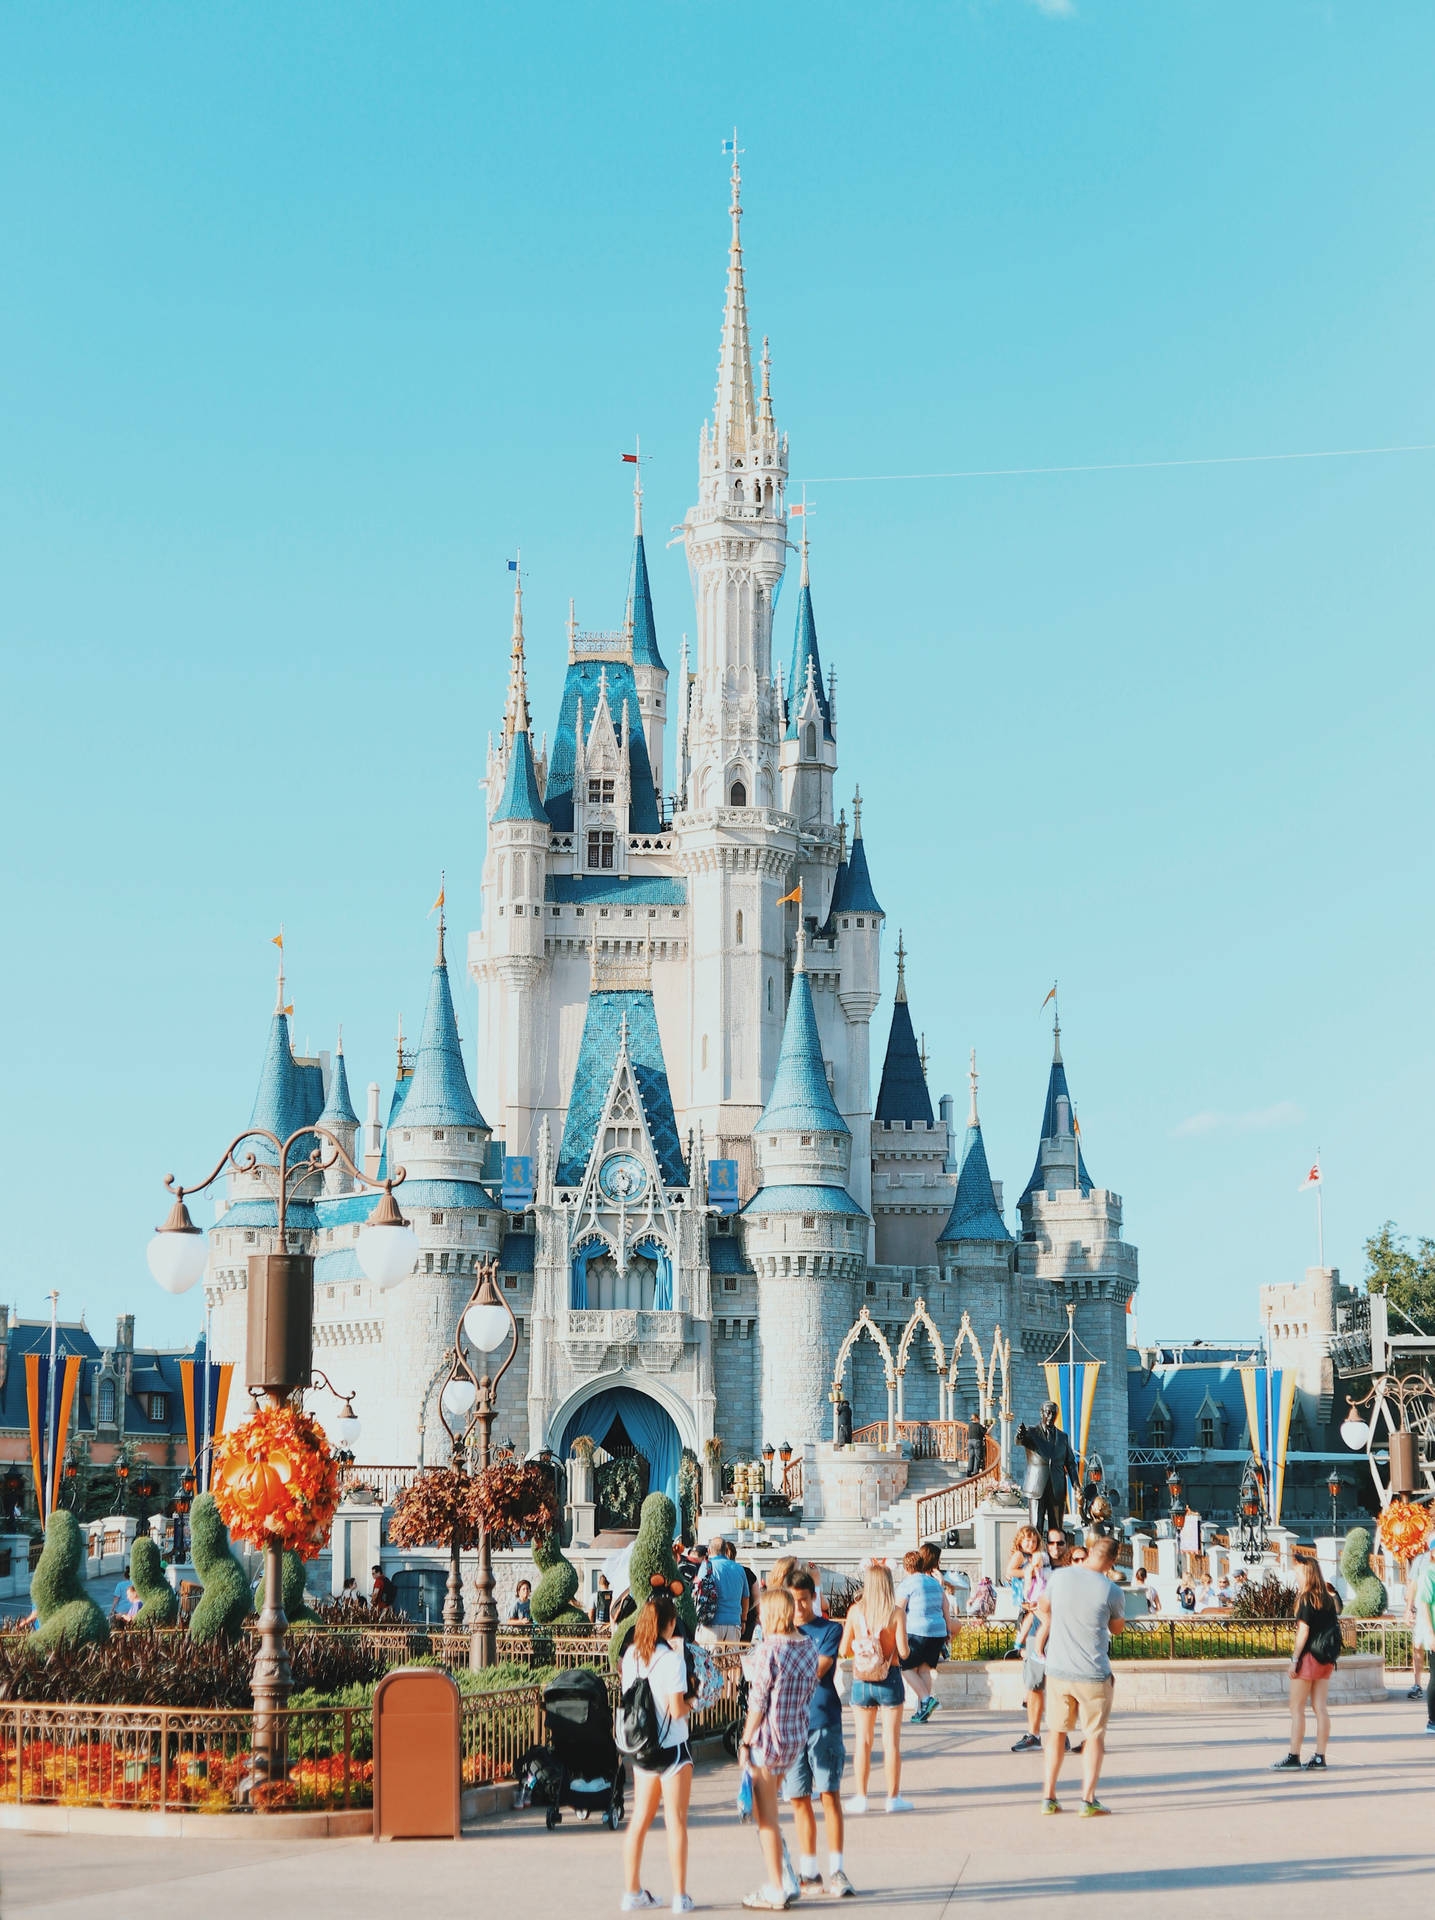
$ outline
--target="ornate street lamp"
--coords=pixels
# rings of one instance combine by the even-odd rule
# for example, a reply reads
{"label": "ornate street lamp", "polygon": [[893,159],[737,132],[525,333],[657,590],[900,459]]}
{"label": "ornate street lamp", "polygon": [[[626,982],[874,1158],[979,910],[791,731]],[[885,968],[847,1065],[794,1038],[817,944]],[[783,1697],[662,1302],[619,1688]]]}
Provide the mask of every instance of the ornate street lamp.
{"label": "ornate street lamp", "polygon": [[1244,1471],[1239,1495],[1241,1552],[1245,1558],[1253,1560],[1258,1558],[1266,1551],[1267,1543],[1264,1476],[1254,1460],[1248,1461]]}
{"label": "ornate street lamp", "polygon": [[117,1515],[125,1514],[127,1502],[128,1482],[131,1470],[128,1461],[121,1458],[115,1467],[116,1481],[116,1503],[114,1511]]}
{"label": "ornate street lamp", "polygon": [[[266,1127],[249,1127],[234,1138],[209,1176],[191,1188],[180,1187],[170,1174],[163,1184],[176,1196],[171,1211],[146,1252],[153,1277],[168,1291],[181,1294],[198,1281],[206,1264],[205,1240],[184,1206],[186,1193],[203,1191],[227,1170],[243,1175],[254,1173],[259,1163],[253,1149],[241,1157],[238,1150],[246,1140],[265,1140],[277,1151],[277,1251],[249,1256],[246,1340],[246,1383],[252,1395],[277,1406],[313,1383],[313,1255],[288,1251],[287,1214],[295,1186],[341,1163],[362,1190],[380,1193],[379,1202],[359,1233],[356,1251],[364,1274],[379,1287],[393,1286],[412,1270],[418,1251],[417,1239],[398,1209],[392,1190],[406,1178],[402,1166],[382,1182],[365,1175],[331,1131],[313,1124],[296,1129],[284,1140]],[[265,1549],[264,1604],[259,1618],[260,1640],[251,1679],[255,1714],[254,1769],[256,1787],[283,1777],[281,1714],[292,1686],[282,1599],[283,1545],[273,1540]],[[302,1159],[290,1161],[298,1141],[318,1141]]]}
{"label": "ornate street lamp", "polygon": [[[478,1280],[456,1333],[449,1381],[440,1397],[440,1416],[458,1455],[468,1423],[478,1425],[480,1473],[490,1465],[498,1386],[518,1349],[517,1325],[511,1307],[497,1285],[498,1261],[492,1258],[480,1267]],[[469,1661],[476,1670],[496,1664],[498,1620],[488,1528],[482,1525],[479,1534],[479,1559]],[[485,1360],[511,1341],[510,1349],[494,1377],[476,1375],[463,1349],[465,1339]],[[456,1546],[451,1555],[450,1600],[457,1585],[458,1554]],[[449,1624],[450,1599],[445,1600],[445,1625]],[[465,1425],[456,1427],[455,1419],[462,1419]],[[460,1600],[457,1624],[462,1620]]]}
{"label": "ornate street lamp", "polygon": [[1342,1481],[1338,1470],[1332,1469],[1327,1481],[1327,1488],[1331,1503],[1331,1521],[1332,1537],[1336,1536],[1337,1524],[1337,1505],[1342,1486]]}

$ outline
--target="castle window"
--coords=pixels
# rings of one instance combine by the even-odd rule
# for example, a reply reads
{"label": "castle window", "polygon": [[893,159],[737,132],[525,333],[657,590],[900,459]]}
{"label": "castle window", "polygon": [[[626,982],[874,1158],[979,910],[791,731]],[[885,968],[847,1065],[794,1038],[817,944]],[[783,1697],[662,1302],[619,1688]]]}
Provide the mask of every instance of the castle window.
{"label": "castle window", "polygon": [[802,1223],[804,1230],[813,1231],[816,1227],[816,1216],[803,1216]]}
{"label": "castle window", "polygon": [[703,1034],[701,1044],[701,1069],[706,1070],[708,1066],[708,1036]]}
{"label": "castle window", "polygon": [[517,1290],[517,1276],[512,1273],[503,1275],[503,1282],[505,1290]]}
{"label": "castle window", "polygon": [[865,926],[865,920],[863,917],[859,916],[856,921],[856,925],[860,929]]}
{"label": "castle window", "polygon": [[476,1133],[473,1131],[469,1131],[466,1136],[469,1143],[476,1142]]}
{"label": "castle window", "polygon": [[250,1230],[245,1230],[244,1239],[247,1244],[253,1244],[255,1239],[254,1231]]}
{"label": "castle window", "polygon": [[804,1147],[810,1147],[812,1144],[812,1135],[800,1135],[800,1144]]}
{"label": "castle window", "polygon": [[774,1005],[774,986],[773,977],[769,976],[767,982],[767,1012],[772,1013]]}
{"label": "castle window", "polygon": [[740,781],[735,781],[730,789],[729,803],[732,808],[744,808],[747,804],[747,793],[744,784]]}
{"label": "castle window", "polygon": [[806,731],[806,756],[811,759],[816,757],[816,731],[815,724],[808,724]]}
{"label": "castle window", "polygon": [[723,1283],[725,1291],[736,1291],[738,1283],[736,1277],[730,1276],[726,1276]]}
{"label": "castle window", "polygon": [[112,1379],[103,1379],[99,1384],[96,1400],[96,1421],[98,1425],[114,1425],[116,1421],[116,1393],[115,1384]]}
{"label": "castle window", "polygon": [[442,1212],[433,1212],[430,1217],[430,1223],[433,1225],[442,1225],[444,1220],[444,1216]]}
{"label": "castle window", "polygon": [[1198,1424],[1198,1444],[1204,1448],[1215,1448],[1218,1443],[1216,1419],[1212,1416],[1208,1414],[1202,1416]]}
{"label": "castle window", "polygon": [[736,913],[735,928],[735,939],[738,946],[744,945],[744,924],[742,911],[740,910]]}
{"label": "castle window", "polygon": [[433,1138],[436,1142],[441,1141],[446,1137],[443,1129],[436,1129],[433,1134]]}
{"label": "castle window", "polygon": [[614,867],[615,835],[611,830],[589,831],[587,838],[587,867],[594,870],[610,870]]}
{"label": "castle window", "polygon": [[167,1396],[162,1393],[153,1393],[146,1396],[146,1409],[148,1418],[154,1423],[161,1424],[167,1419]]}
{"label": "castle window", "polygon": [[610,778],[590,778],[588,782],[588,804],[611,804],[614,799],[614,780]]}

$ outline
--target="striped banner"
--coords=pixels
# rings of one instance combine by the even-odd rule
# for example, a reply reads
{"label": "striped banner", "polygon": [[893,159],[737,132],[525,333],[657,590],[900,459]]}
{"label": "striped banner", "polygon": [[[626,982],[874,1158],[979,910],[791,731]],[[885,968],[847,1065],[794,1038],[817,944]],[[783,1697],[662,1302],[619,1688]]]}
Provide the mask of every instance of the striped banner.
{"label": "striped banner", "polygon": [[[49,1355],[32,1353],[25,1355],[26,1392],[32,1469],[40,1520],[43,1526],[58,1499],[64,1446],[82,1363],[79,1355],[61,1355],[57,1382],[52,1379]],[[47,1481],[45,1470],[47,1462],[49,1470]]]}
{"label": "striped banner", "polygon": [[1044,1368],[1049,1396],[1058,1406],[1058,1424],[1071,1440],[1078,1462],[1080,1481],[1084,1484],[1088,1434],[1097,1379],[1102,1363],[1098,1361],[1083,1362],[1068,1360],[1046,1362]]}
{"label": "striped banner", "polygon": [[[197,1468],[208,1440],[223,1432],[228,1397],[235,1363],[198,1362],[186,1360],[180,1362],[183,1405],[190,1464]],[[202,1422],[204,1403],[204,1374],[200,1372],[196,1383],[196,1371],[207,1364],[209,1373],[209,1394],[210,1428],[207,1436],[197,1431],[196,1412]]]}
{"label": "striped banner", "polygon": [[1283,1496],[1283,1485],[1290,1425],[1297,1383],[1295,1375],[1287,1370],[1246,1365],[1240,1369],[1253,1457],[1263,1473],[1268,1519],[1272,1525],[1279,1525]]}

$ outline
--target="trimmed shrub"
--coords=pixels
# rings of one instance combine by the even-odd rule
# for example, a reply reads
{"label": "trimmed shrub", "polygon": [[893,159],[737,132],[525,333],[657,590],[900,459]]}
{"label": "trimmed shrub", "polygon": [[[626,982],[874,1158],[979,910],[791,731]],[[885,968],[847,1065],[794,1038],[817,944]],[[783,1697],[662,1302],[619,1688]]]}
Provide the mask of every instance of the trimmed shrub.
{"label": "trimmed shrub", "polygon": [[690,1546],[695,1542],[699,1503],[700,1475],[697,1456],[691,1449],[684,1447],[681,1452],[679,1479],[681,1538],[685,1546]]}
{"label": "trimmed shrub", "polygon": [[282,1591],[283,1610],[290,1625],[316,1623],[320,1617],[317,1612],[308,1606],[305,1599],[307,1566],[294,1549],[286,1549],[283,1556]]}
{"label": "trimmed shrub", "polygon": [[558,1537],[555,1533],[535,1540],[532,1547],[533,1559],[541,1574],[531,1596],[531,1612],[534,1625],[548,1628],[587,1624],[587,1617],[573,1602],[580,1583],[578,1571],[564,1556]]}
{"label": "trimmed shrub", "polygon": [[146,1627],[166,1627],[175,1624],[179,1615],[178,1596],[165,1579],[159,1549],[148,1533],[141,1533],[134,1539],[129,1564],[129,1578],[143,1604],[134,1624]]}
{"label": "trimmed shrub", "polygon": [[1258,1583],[1248,1581],[1241,1589],[1232,1608],[1232,1617],[1237,1620],[1273,1619],[1291,1620],[1294,1616],[1298,1595],[1294,1587],[1285,1585],[1274,1572],[1270,1572]]}
{"label": "trimmed shrub", "polygon": [[204,1588],[189,1624],[190,1635],[196,1643],[236,1639],[254,1610],[250,1586],[242,1566],[231,1548],[229,1535],[212,1494],[202,1494],[194,1500],[191,1516],[191,1548],[193,1561]]}
{"label": "trimmed shrub", "polygon": [[1370,1563],[1372,1537],[1369,1529],[1358,1527],[1350,1530],[1345,1539],[1340,1562],[1340,1571],[1349,1588],[1345,1611],[1353,1616],[1367,1618],[1378,1616],[1387,1609],[1387,1591]]}
{"label": "trimmed shrub", "polygon": [[[676,1581],[679,1576],[673,1545],[677,1516],[673,1501],[663,1493],[650,1493],[643,1502],[637,1537],[631,1555],[629,1571],[629,1590],[637,1606],[641,1607],[650,1593],[654,1576],[659,1575],[666,1581]],[[613,1628],[608,1656],[614,1669],[618,1668],[634,1627],[636,1615],[632,1614]],[[681,1597],[677,1599],[677,1611],[685,1637],[692,1638],[696,1634],[697,1621],[691,1594],[685,1587]]]}
{"label": "trimmed shrub", "polygon": [[45,1545],[31,1581],[31,1598],[41,1623],[32,1643],[45,1651],[64,1645],[74,1648],[105,1642],[110,1634],[103,1610],[90,1598],[83,1583],[84,1539],[74,1513],[60,1507],[51,1512],[45,1529]]}

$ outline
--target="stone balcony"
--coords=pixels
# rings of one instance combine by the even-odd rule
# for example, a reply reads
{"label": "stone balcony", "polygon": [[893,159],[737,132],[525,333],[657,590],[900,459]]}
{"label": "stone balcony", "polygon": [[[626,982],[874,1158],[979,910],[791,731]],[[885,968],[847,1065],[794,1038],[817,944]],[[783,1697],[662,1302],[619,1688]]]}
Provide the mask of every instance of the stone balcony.
{"label": "stone balcony", "polygon": [[569,1309],[560,1322],[559,1341],[570,1364],[587,1375],[639,1362],[646,1372],[666,1372],[677,1366],[690,1335],[687,1314],[680,1310],[600,1309]]}

